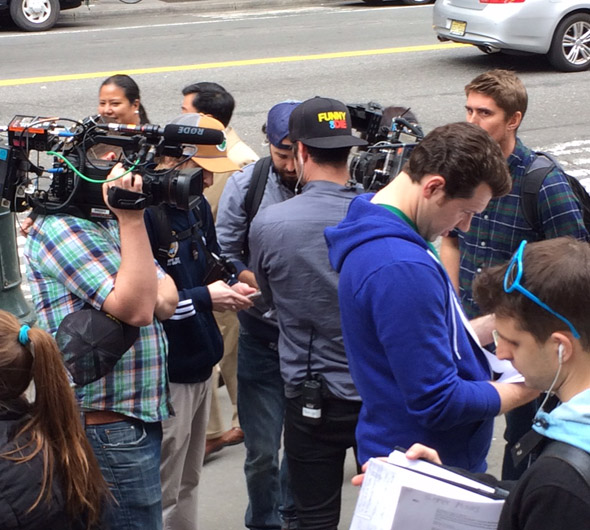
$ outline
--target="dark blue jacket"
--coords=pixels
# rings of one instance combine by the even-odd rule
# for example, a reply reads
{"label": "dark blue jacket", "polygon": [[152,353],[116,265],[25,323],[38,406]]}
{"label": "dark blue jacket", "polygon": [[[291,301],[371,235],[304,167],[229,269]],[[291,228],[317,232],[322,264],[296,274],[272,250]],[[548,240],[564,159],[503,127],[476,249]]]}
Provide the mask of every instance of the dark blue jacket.
{"label": "dark blue jacket", "polygon": [[[205,245],[212,252],[219,255],[219,247],[216,240],[214,224],[209,204],[202,198],[196,211],[183,211],[167,205],[160,206],[167,214],[171,229],[178,234],[194,226],[193,235],[171,244],[167,259],[163,266],[165,270],[175,281],[179,295],[179,304],[175,313],[169,320],[163,322],[169,343],[168,369],[170,381],[176,383],[194,383],[204,381],[210,377],[213,367],[223,356],[223,340],[212,312],[212,304],[209,292],[203,281],[207,271],[207,259],[203,249]],[[159,235],[157,216],[149,208],[145,213],[146,224],[152,248],[156,248]]]}

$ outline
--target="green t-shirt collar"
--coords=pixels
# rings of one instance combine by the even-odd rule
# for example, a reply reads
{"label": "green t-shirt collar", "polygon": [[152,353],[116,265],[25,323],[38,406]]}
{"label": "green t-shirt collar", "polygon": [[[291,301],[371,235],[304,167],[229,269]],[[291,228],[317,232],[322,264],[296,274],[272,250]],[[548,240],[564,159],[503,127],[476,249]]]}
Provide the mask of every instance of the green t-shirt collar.
{"label": "green t-shirt collar", "polygon": [[[413,230],[420,236],[417,226],[403,211],[396,207],[388,204],[377,203],[378,205],[383,207],[391,212],[397,216],[405,222]],[[436,249],[432,243],[425,240],[426,243],[429,248],[434,254],[439,261],[441,260]]]}

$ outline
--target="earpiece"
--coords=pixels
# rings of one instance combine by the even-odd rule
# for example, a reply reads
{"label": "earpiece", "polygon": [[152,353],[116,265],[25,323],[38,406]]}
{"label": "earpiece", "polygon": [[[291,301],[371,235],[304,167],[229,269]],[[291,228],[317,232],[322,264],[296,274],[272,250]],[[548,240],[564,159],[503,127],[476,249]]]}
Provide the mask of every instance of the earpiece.
{"label": "earpiece", "polygon": [[563,359],[563,351],[564,347],[563,344],[560,343],[558,347],[558,361],[561,366]]}

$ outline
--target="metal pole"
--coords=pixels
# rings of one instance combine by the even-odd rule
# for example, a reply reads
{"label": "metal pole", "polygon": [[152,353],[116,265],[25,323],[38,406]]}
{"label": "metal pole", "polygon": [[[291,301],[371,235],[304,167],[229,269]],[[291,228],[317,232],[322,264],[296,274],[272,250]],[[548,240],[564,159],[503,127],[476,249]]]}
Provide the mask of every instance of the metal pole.
{"label": "metal pole", "polygon": [[22,280],[18,255],[16,235],[15,214],[6,208],[0,206],[0,309],[5,310],[13,314],[23,322],[31,325],[35,320],[35,315],[27,301],[26,301],[21,288]]}

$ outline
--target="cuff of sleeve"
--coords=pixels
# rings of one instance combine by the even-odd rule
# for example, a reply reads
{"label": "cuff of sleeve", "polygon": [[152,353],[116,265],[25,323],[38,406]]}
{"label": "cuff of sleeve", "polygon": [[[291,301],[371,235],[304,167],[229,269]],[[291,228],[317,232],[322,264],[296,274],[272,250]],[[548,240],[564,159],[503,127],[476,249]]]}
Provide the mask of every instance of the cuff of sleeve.
{"label": "cuff of sleeve", "polygon": [[103,282],[97,291],[96,290],[95,296],[88,302],[96,309],[101,310],[102,306],[104,302],[108,296],[112,291],[114,287],[114,278],[109,278]]}
{"label": "cuff of sleeve", "polygon": [[192,298],[194,303],[197,310],[201,312],[212,311],[212,302],[210,294],[208,288],[205,286],[195,288],[192,294]]}
{"label": "cuff of sleeve", "polygon": [[248,267],[242,262],[238,260],[233,260],[232,262],[236,268],[236,276],[240,276],[238,275],[245,270],[248,270]]}

